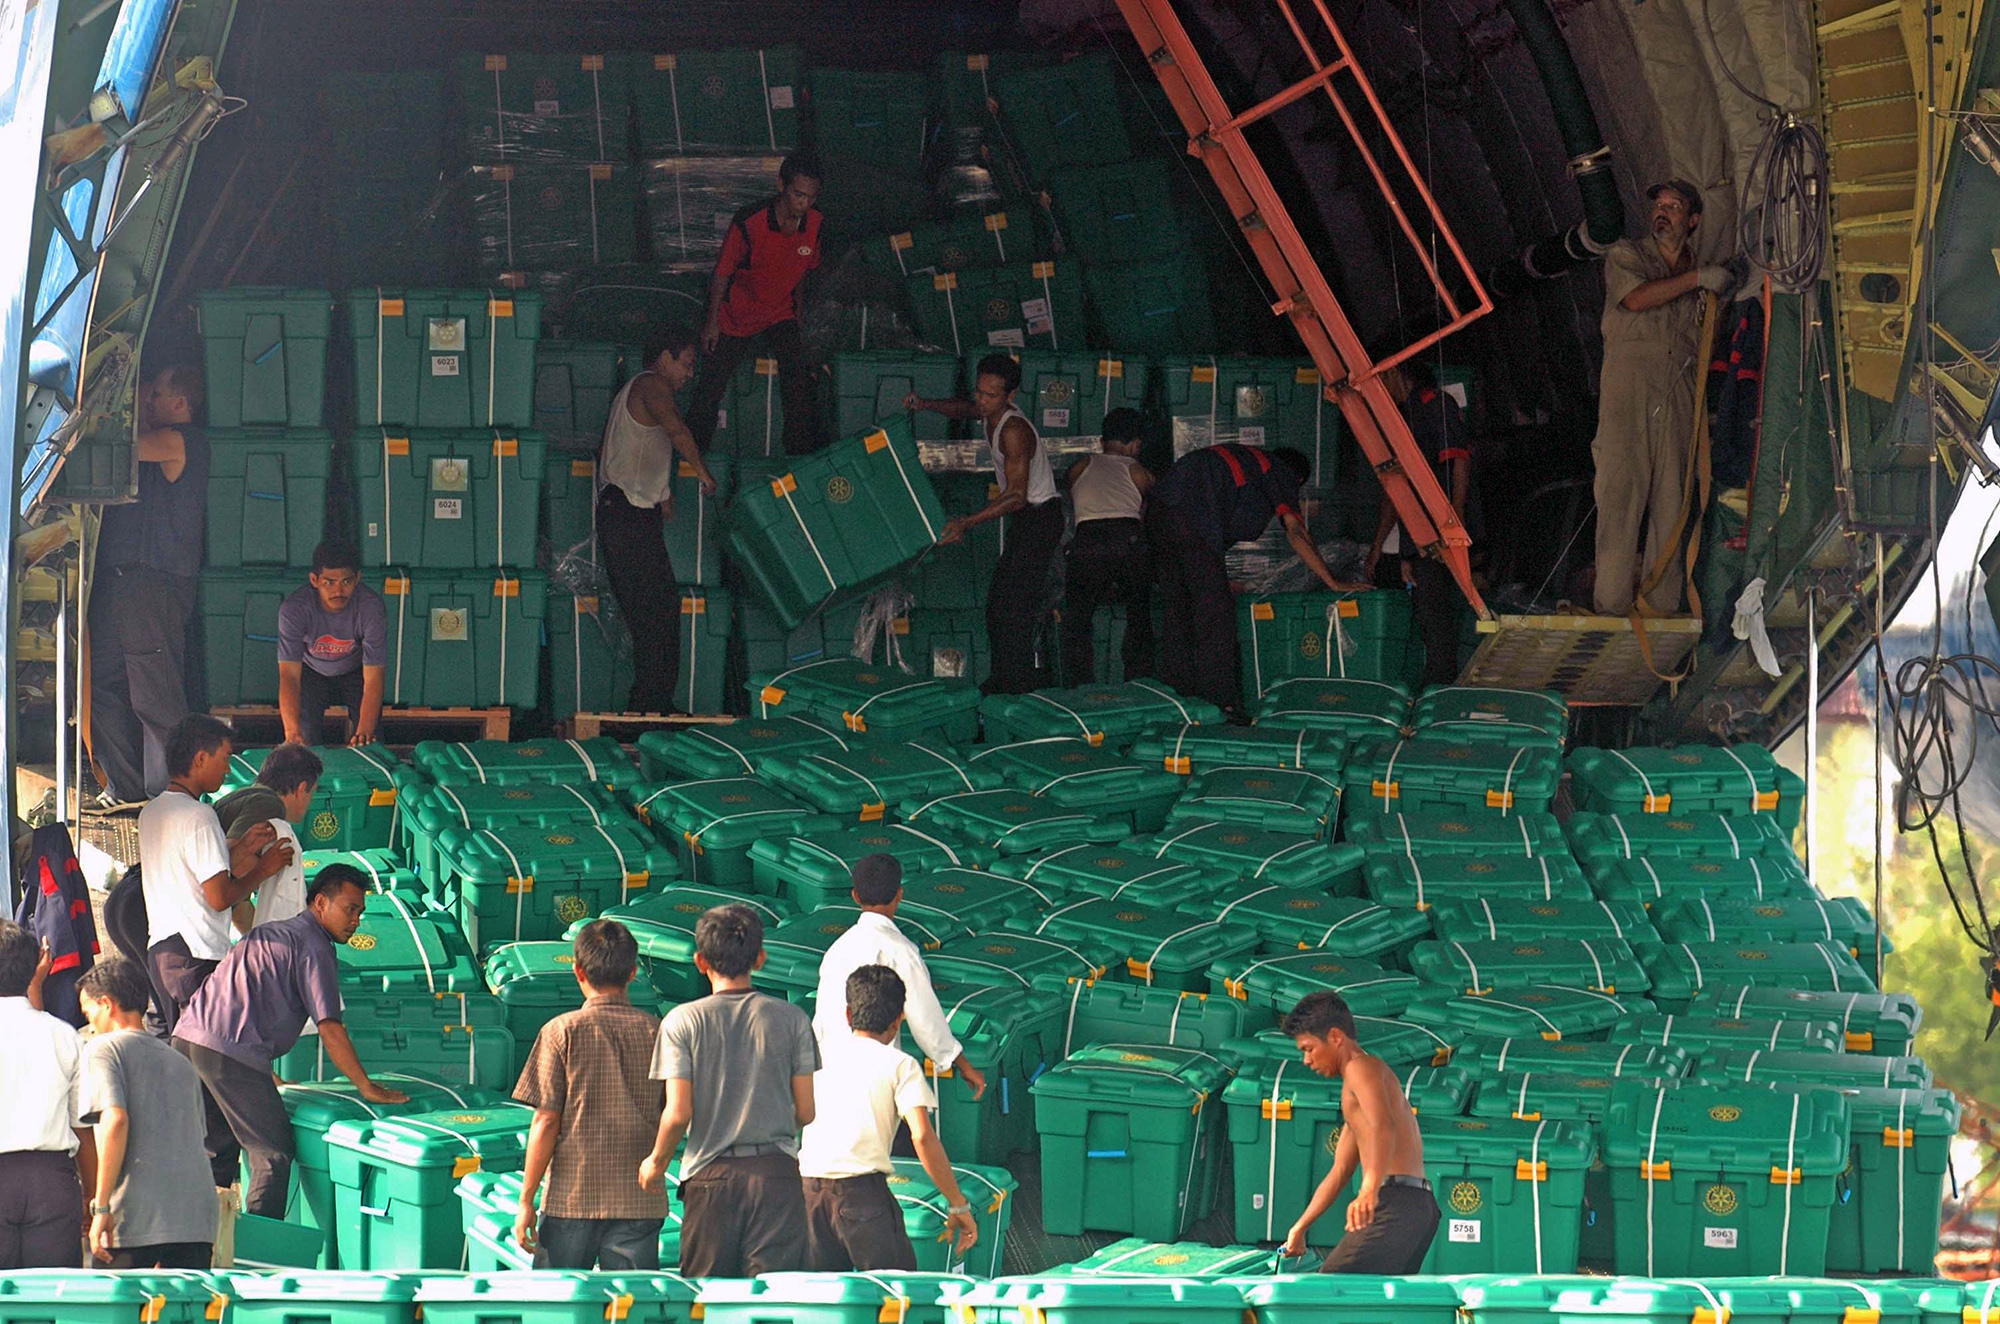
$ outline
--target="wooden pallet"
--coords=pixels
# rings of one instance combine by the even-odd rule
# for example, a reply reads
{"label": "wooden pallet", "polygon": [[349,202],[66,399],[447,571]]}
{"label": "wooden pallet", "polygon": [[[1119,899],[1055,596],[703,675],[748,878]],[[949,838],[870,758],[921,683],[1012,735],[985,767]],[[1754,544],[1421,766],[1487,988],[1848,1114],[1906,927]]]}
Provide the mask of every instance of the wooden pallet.
{"label": "wooden pallet", "polygon": [[686,726],[717,725],[730,724],[739,719],[728,715],[672,715],[653,713],[575,713],[563,726],[569,739],[591,740],[605,733],[608,726],[615,737],[627,738],[647,730],[668,729]]}
{"label": "wooden pallet", "polygon": [[1645,705],[1664,683],[1656,671],[1673,675],[1699,641],[1702,626],[1698,618],[1674,617],[1647,620],[1644,648],[1628,618],[1577,615],[1505,616],[1477,623],[1481,643],[1460,685],[1552,690],[1564,695],[1571,707],[1591,705],[1634,706]]}
{"label": "wooden pallet", "polygon": [[[458,707],[438,708],[385,706],[381,714],[379,735],[390,743],[413,743],[388,739],[392,735],[430,737],[437,728],[473,729],[479,733],[478,738],[506,741],[510,738],[512,709],[504,706],[485,708]],[[282,739],[282,722],[276,705],[236,705],[211,708],[213,715],[260,734],[269,727],[277,727],[276,739]],[[337,706],[326,709],[326,718],[347,718],[346,708]]]}

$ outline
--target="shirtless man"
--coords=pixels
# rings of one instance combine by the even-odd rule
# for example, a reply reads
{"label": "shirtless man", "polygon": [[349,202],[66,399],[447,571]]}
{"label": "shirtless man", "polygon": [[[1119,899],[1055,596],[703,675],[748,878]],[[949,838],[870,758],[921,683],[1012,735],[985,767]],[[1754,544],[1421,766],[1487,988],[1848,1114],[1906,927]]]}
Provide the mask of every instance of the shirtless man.
{"label": "shirtless man", "polygon": [[1283,1251],[1288,1256],[1303,1255],[1309,1227],[1335,1203],[1359,1168],[1362,1182],[1347,1209],[1345,1234],[1323,1263],[1321,1272],[1403,1276],[1420,1271],[1441,1217],[1425,1173],[1421,1140],[1415,1116],[1393,1071],[1359,1046],[1352,1014],[1343,999],[1333,992],[1315,992],[1302,999],[1282,1023],[1283,1032],[1293,1037],[1307,1067],[1320,1076],[1341,1078],[1343,1127],[1337,1143],[1333,1166],[1288,1234]]}
{"label": "shirtless man", "polygon": [[671,712],[679,678],[680,592],[664,540],[664,521],[673,516],[672,482],[678,458],[691,465],[704,493],[713,494],[717,486],[675,402],[675,393],[693,378],[696,366],[696,338],[684,329],[672,328],[647,352],[646,369],[625,385],[613,402],[599,456],[598,472],[603,484],[597,500],[596,529],[599,553],[633,642],[634,681],[626,710],[632,712]]}

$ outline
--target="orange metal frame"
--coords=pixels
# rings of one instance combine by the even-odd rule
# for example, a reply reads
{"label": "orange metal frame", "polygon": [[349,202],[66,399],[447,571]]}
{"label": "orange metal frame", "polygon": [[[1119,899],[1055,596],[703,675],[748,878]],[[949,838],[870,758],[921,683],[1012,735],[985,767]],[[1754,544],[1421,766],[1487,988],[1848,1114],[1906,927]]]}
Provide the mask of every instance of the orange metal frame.
{"label": "orange metal frame", "polygon": [[[1168,0],[1118,0],[1121,11],[1189,134],[1188,152],[1204,161],[1276,292],[1273,313],[1290,319],[1322,374],[1327,396],[1337,405],[1414,538],[1447,566],[1481,619],[1492,616],[1470,578],[1470,539],[1378,374],[1422,351],[1492,310],[1492,303],[1323,0],[1309,0],[1339,57],[1324,63],[1288,0],[1274,0],[1314,72],[1242,113],[1230,110]],[[1451,320],[1446,325],[1378,363],[1371,361],[1245,135],[1245,128],[1316,91],[1323,91],[1353,139],[1405,237],[1410,242]],[[1423,204],[1459,275],[1477,300],[1471,307],[1461,307],[1333,81],[1343,74],[1352,79]]]}

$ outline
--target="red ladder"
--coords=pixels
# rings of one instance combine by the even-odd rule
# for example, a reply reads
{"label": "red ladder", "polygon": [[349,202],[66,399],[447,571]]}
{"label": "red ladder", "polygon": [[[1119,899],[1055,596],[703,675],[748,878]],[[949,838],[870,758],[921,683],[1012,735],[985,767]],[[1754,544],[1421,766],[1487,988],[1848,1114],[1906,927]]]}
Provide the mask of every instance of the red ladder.
{"label": "red ladder", "polygon": [[[1227,105],[1168,0],[1118,0],[1121,11],[1190,136],[1187,151],[1204,161],[1275,290],[1274,315],[1289,317],[1322,375],[1326,388],[1421,549],[1443,561],[1482,620],[1492,617],[1472,581],[1469,563],[1470,540],[1379,375],[1491,311],[1493,305],[1323,0],[1310,1],[1338,58],[1325,63],[1287,0],[1275,0],[1313,73],[1240,114]],[[1379,363],[1371,361],[1245,135],[1245,128],[1316,91],[1323,91],[1356,145],[1451,321]],[[1462,307],[1403,207],[1334,79],[1350,77],[1387,140],[1476,304]]]}

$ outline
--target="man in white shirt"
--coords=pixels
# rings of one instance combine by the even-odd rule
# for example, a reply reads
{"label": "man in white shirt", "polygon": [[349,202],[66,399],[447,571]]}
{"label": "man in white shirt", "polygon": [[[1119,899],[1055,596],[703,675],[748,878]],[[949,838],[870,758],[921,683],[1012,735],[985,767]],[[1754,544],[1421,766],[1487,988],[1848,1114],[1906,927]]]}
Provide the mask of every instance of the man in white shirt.
{"label": "man in white shirt", "polygon": [[896,973],[903,984],[910,1034],[940,1077],[953,1071],[968,1084],[976,1100],[987,1088],[984,1074],[962,1058],[962,1048],[939,1001],[917,946],[892,922],[903,895],[901,864],[894,856],[880,852],[858,860],[851,871],[851,897],[862,912],[854,925],[831,944],[823,957],[818,979],[814,1031],[823,1051],[829,1043],[847,1038],[850,1032],[846,1016],[848,975],[865,965],[884,965]]}
{"label": "man in white shirt", "polygon": [[252,926],[290,918],[306,910],[303,850],[294,825],[304,822],[323,772],[323,761],[315,751],[301,744],[286,744],[269,751],[258,769],[256,781],[216,801],[214,809],[227,839],[233,842],[258,823],[267,821],[276,834],[276,842],[290,847],[294,860],[257,888],[254,908],[239,904],[234,918],[237,929],[246,934]]}
{"label": "man in white shirt", "polygon": [[78,1125],[81,1046],[76,1030],[40,1009],[40,988],[48,969],[35,937],[22,926],[0,918],[0,1043],[6,1044],[7,1089],[0,1093],[0,1271],[34,1268],[75,1268],[81,1263],[85,1188],[95,1188],[96,1152],[92,1130]]}
{"label": "man in white shirt", "polygon": [[887,1179],[893,1171],[890,1149],[900,1121],[909,1124],[917,1157],[947,1203],[947,1235],[955,1234],[953,1252],[960,1257],[977,1241],[976,1223],[931,1119],[936,1102],[917,1062],[895,1046],[903,1019],[905,989],[896,972],[883,965],[866,965],[852,972],[844,983],[848,1034],[829,1038],[822,1045],[823,1063],[814,1080],[815,1119],[804,1128],[798,1161],[807,1207],[808,1270],[819,1272],[916,1270],[915,1253]]}
{"label": "man in white shirt", "polygon": [[181,1013],[230,949],[230,920],[235,907],[294,860],[293,850],[276,842],[276,831],[267,823],[254,824],[234,844],[227,841],[215,812],[203,799],[220,789],[232,754],[231,727],[206,714],[190,714],[175,727],[168,742],[169,788],[145,807],[138,819],[141,873],[148,929],[148,972],[155,991],[156,1011],[169,1036]]}

